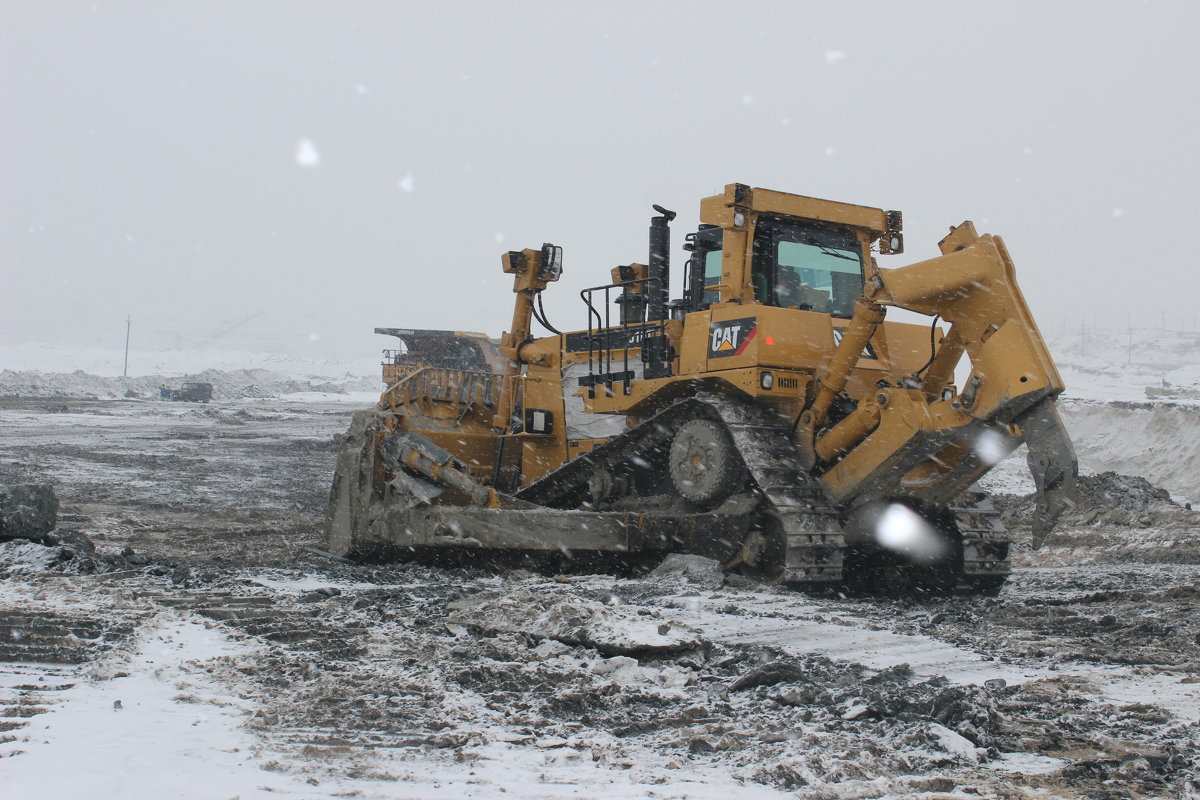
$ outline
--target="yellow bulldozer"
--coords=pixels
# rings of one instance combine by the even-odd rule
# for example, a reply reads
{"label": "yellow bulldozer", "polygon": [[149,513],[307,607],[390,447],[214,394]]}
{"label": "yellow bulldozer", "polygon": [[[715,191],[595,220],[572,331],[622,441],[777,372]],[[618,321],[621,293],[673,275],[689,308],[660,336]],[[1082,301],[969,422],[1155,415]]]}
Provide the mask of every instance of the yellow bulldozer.
{"label": "yellow bulldozer", "polygon": [[[964,221],[939,243],[942,256],[894,269],[878,267],[876,257],[903,253],[902,217],[899,213],[730,183],[722,194],[701,200],[699,229],[687,235],[681,298],[670,299],[670,225],[675,213],[655,205],[647,263],[616,266],[610,282],[580,292],[587,327],[560,333],[547,319],[541,295],[562,274],[562,248],[552,245],[502,254],[503,270],[514,277],[515,306],[510,330],[497,342],[483,334],[403,330],[423,356],[388,385],[375,408],[357,412],[340,453],[326,519],[327,547],[335,555],[363,559],[514,554],[591,563],[647,564],[669,553],[692,553],[719,560],[725,567],[808,590],[834,588],[995,593],[1010,573],[1010,540],[990,500],[974,484],[990,468],[1024,442],[1038,494],[1032,536],[1036,548],[1071,502],[1078,465],[1054,402],[1065,387],[1016,283],[1013,264],[1002,241]],[[889,307],[932,317],[930,323],[886,320]],[[553,334],[532,337],[534,320]]]}

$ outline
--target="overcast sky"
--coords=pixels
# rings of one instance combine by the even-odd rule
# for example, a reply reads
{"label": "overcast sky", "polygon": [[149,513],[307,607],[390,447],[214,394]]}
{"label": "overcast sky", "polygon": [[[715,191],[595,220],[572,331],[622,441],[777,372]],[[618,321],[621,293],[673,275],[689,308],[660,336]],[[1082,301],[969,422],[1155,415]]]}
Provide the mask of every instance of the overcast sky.
{"label": "overcast sky", "polygon": [[644,261],[651,202],[676,209],[674,265],[684,233],[696,224],[699,199],[735,182],[904,211],[908,253],[880,262],[892,267],[935,255],[937,239],[963,218],[1006,238],[1022,286],[1045,332],[1108,318],[1115,324],[1193,326],[1200,279],[1197,258],[1200,3],[1184,2],[495,3],[491,2],[200,2],[0,0],[0,280],[0,344],[42,341],[122,346],[126,314],[134,318],[135,345],[235,346],[359,357],[386,345],[373,326],[457,328],[499,334],[511,318],[511,280],[500,272],[500,252],[554,242],[565,249],[566,276],[546,294],[547,312],[560,329],[585,324],[577,289],[604,282],[615,264]]}

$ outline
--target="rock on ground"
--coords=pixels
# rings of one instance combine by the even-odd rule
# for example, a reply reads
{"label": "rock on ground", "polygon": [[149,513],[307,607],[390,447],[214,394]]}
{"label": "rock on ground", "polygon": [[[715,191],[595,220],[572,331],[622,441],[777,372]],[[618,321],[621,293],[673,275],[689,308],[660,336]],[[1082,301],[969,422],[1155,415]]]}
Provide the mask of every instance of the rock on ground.
{"label": "rock on ground", "polygon": [[45,484],[22,484],[0,488],[0,539],[11,538],[21,538],[39,540],[56,527],[59,502],[52,486]]}

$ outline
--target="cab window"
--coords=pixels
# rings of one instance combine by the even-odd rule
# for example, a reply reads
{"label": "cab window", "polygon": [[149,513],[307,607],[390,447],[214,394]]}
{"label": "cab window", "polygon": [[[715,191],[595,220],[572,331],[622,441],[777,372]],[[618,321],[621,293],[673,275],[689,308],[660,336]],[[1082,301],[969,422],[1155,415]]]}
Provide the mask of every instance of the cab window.
{"label": "cab window", "polygon": [[841,317],[852,316],[854,303],[863,288],[862,255],[858,239],[849,233],[828,228],[771,220],[761,220],[756,233],[754,262],[752,272],[757,298],[762,302],[772,305],[826,313]]}
{"label": "cab window", "polygon": [[702,224],[697,232],[688,235],[686,249],[690,250],[692,254],[687,263],[684,291],[684,306],[689,311],[703,310],[720,301],[720,291],[706,288],[722,284],[722,261],[723,231],[719,226]]}
{"label": "cab window", "polygon": [[[704,268],[703,273],[704,277],[703,287],[709,287],[719,285],[722,279],[722,269],[723,251],[718,249],[705,253]],[[703,304],[708,305],[719,301],[719,290],[703,288]]]}

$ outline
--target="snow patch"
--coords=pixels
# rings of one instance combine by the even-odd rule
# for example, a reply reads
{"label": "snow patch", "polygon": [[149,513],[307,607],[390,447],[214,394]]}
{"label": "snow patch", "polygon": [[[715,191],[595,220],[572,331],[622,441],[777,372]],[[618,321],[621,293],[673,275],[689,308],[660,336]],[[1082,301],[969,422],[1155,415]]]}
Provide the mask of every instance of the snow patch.
{"label": "snow patch", "polygon": [[122,800],[133,797],[211,798],[218,797],[278,797],[280,792],[305,796],[313,788],[290,776],[262,770],[255,755],[258,742],[240,727],[249,717],[240,700],[203,675],[196,665],[218,659],[240,660],[251,656],[248,648],[199,623],[164,615],[142,629],[133,652],[112,679],[84,681],[64,693],[57,708],[31,719],[29,727],[20,731],[25,740],[5,747],[24,751],[20,756],[0,759],[0,783],[10,797],[82,797]]}

